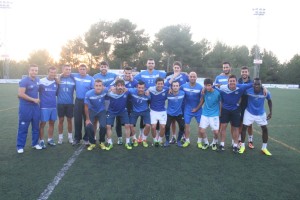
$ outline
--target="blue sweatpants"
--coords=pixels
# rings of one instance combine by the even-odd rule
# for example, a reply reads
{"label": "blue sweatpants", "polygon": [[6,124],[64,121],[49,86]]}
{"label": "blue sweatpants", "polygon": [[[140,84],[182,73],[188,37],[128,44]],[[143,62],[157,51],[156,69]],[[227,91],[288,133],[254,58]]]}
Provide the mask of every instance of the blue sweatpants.
{"label": "blue sweatpants", "polygon": [[39,129],[40,113],[40,109],[38,105],[37,104],[33,105],[26,105],[20,104],[19,109],[19,120],[17,138],[17,149],[20,149],[25,147],[28,130],[30,124],[31,122],[32,130],[32,146],[34,146],[38,144],[39,134]]}

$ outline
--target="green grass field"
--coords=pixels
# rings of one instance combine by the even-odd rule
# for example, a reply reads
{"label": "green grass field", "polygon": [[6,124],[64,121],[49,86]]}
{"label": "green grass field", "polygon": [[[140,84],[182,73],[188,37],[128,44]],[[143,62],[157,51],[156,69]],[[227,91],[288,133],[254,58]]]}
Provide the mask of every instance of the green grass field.
{"label": "green grass field", "polygon": [[[260,128],[255,126],[254,139],[255,149],[250,150],[246,147],[246,152],[242,155],[233,154],[229,146],[231,137],[227,136],[226,152],[221,153],[210,150],[198,150],[196,145],[197,129],[195,122],[192,127],[191,146],[187,148],[179,148],[175,146],[168,148],[160,148],[150,147],[146,149],[140,146],[129,151],[122,146],[115,145],[111,151],[103,151],[99,149],[89,152],[85,149],[80,152],[81,147],[74,147],[66,143],[38,151],[31,149],[31,132],[28,136],[24,154],[17,154],[15,145],[18,120],[18,112],[17,85],[0,84],[0,109],[0,145],[1,149],[0,158],[0,177],[1,189],[0,193],[1,199],[41,199],[46,196],[42,194],[50,183],[58,181],[53,179],[61,172],[75,152],[79,153],[74,161],[54,189],[48,199],[184,199],[243,199],[247,200],[272,199],[299,199],[300,177],[300,137],[299,133],[300,123],[300,106],[299,102],[300,96],[300,90],[270,89],[273,100],[273,117],[269,123],[269,136],[268,148],[274,156],[268,157],[260,153],[261,142]],[[213,137],[209,131],[209,140]],[[55,129],[55,136],[57,141],[57,133]],[[116,142],[116,133],[114,138]]]}

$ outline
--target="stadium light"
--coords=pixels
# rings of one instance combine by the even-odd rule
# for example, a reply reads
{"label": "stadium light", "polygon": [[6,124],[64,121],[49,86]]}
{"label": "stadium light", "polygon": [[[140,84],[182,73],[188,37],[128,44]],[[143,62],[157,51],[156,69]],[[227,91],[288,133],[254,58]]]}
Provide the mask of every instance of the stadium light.
{"label": "stadium light", "polygon": [[257,16],[257,42],[255,52],[255,57],[254,62],[253,62],[255,66],[254,67],[254,77],[252,78],[259,78],[260,64],[262,64],[262,61],[260,57],[259,46],[260,27],[260,19],[265,13],[265,9],[263,8],[253,8],[253,15]]}
{"label": "stadium light", "polygon": [[11,8],[12,1],[0,1],[0,9],[3,10],[4,16],[4,24],[3,37],[3,41],[0,46],[1,47],[3,47],[3,55],[0,56],[3,58],[3,77],[4,79],[8,79],[9,77],[9,55],[7,53],[7,46],[6,42],[7,38],[6,39],[7,25],[6,10]]}

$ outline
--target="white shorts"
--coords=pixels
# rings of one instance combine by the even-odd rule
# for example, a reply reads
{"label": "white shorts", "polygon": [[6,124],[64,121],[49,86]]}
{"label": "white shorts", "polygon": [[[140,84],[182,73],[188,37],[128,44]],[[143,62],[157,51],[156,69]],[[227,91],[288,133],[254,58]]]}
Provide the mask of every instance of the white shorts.
{"label": "white shorts", "polygon": [[199,127],[203,129],[206,129],[209,125],[213,131],[215,131],[219,130],[219,124],[220,124],[219,120],[219,116],[209,117],[202,115],[201,118]]}
{"label": "white shorts", "polygon": [[268,124],[267,121],[266,113],[265,113],[261,115],[253,115],[246,110],[248,109],[246,109],[244,114],[243,123],[243,124],[248,126],[254,123],[255,122],[260,126],[264,126]]}
{"label": "white shorts", "polygon": [[167,115],[166,111],[156,111],[150,110],[151,125],[152,124],[157,124],[158,120],[160,122],[158,123],[165,125],[167,120]]}

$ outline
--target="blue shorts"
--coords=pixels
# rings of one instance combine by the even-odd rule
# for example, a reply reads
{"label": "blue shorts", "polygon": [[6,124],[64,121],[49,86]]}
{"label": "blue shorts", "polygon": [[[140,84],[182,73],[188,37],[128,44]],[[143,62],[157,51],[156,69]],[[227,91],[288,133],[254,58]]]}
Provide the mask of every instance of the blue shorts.
{"label": "blue shorts", "polygon": [[135,127],[138,117],[143,117],[140,119],[143,119],[143,123],[145,124],[149,124],[151,123],[150,120],[150,111],[149,109],[147,110],[142,112],[138,112],[138,113],[133,111],[131,112],[130,117],[130,124],[134,125]]}
{"label": "blue shorts", "polygon": [[122,124],[129,124],[129,119],[127,110],[124,110],[126,111],[117,114],[113,113],[111,113],[107,112],[106,119],[106,124],[109,125],[113,126],[115,118],[118,116],[120,117],[121,123]]}
{"label": "blue shorts", "polygon": [[57,109],[55,108],[42,108],[40,114],[41,112],[41,119],[40,119],[42,122],[55,121],[57,120]]}
{"label": "blue shorts", "polygon": [[190,124],[193,117],[195,117],[196,120],[199,125],[201,117],[202,112],[198,112],[192,113],[184,112],[184,118],[185,124]]}

